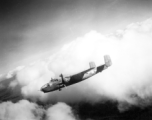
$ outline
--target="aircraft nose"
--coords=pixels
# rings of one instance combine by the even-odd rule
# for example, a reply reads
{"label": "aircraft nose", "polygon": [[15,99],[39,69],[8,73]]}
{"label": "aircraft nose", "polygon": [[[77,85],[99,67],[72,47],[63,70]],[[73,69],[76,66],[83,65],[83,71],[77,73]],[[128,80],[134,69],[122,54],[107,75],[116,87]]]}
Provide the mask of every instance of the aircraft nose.
{"label": "aircraft nose", "polygon": [[57,90],[58,89],[59,89],[57,84],[55,87],[55,85],[48,83],[46,84],[45,85],[41,87],[40,91],[44,92],[45,93]]}
{"label": "aircraft nose", "polygon": [[44,88],[42,86],[40,90],[43,91],[44,91]]}
{"label": "aircraft nose", "polygon": [[41,87],[40,91],[44,92],[44,87]]}
{"label": "aircraft nose", "polygon": [[42,86],[40,90],[43,92],[46,92],[46,90],[48,86],[46,83],[44,86]]}

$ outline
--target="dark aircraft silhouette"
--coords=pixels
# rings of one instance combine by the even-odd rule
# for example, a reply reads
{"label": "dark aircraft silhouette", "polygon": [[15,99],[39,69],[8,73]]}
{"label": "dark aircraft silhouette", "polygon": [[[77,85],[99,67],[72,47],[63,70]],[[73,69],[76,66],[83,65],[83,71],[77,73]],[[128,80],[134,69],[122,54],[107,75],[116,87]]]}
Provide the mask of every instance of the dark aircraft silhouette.
{"label": "dark aircraft silhouette", "polygon": [[61,88],[77,83],[82,81],[90,77],[91,77],[96,74],[100,72],[101,72],[106,69],[110,66],[112,65],[112,63],[110,57],[107,55],[105,55],[104,58],[105,64],[104,64],[100,66],[96,67],[94,62],[90,62],[90,64],[89,62],[90,68],[86,70],[76,74],[69,76],[64,77],[61,73],[60,77],[53,79],[51,78],[50,82],[46,84],[43,87],[42,85],[41,91],[45,93],[50,92],[57,90],[59,90],[60,92]]}

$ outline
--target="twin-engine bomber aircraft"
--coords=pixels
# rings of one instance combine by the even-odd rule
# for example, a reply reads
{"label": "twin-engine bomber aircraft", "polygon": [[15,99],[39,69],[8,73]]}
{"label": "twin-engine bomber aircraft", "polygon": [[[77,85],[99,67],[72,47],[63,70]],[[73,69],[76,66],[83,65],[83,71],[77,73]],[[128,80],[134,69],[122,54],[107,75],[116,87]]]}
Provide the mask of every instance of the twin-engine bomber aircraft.
{"label": "twin-engine bomber aircraft", "polygon": [[61,88],[77,83],[82,81],[90,77],[91,77],[96,74],[100,72],[101,72],[106,69],[110,66],[112,65],[112,63],[110,57],[107,55],[105,55],[104,58],[105,64],[104,64],[100,66],[96,67],[94,62],[90,62],[90,64],[89,62],[90,68],[86,70],[76,74],[69,76],[64,77],[61,73],[60,77],[53,79],[51,78],[50,82],[46,84],[43,87],[42,85],[41,91],[45,93],[50,92],[57,90],[59,90],[60,92]]}

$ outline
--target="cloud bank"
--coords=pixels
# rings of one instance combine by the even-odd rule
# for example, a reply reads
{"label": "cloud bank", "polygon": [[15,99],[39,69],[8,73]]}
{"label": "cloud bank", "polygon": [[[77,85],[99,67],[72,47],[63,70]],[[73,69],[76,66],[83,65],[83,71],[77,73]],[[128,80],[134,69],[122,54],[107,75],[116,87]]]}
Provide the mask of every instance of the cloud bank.
{"label": "cloud bank", "polygon": [[[152,19],[149,19],[143,22],[130,24],[123,30],[118,30],[115,32],[107,35],[103,35],[95,31],[92,31],[83,36],[76,39],[71,42],[66,44],[57,52],[53,54],[45,60],[40,60],[33,63],[28,66],[23,67],[13,74],[8,73],[7,77],[11,77],[11,75],[15,75],[15,80],[17,84],[21,87],[21,92],[24,97],[30,99],[34,101],[40,101],[45,102],[52,101],[75,102],[86,100],[92,102],[98,102],[105,98],[113,100],[119,102],[118,108],[122,109],[122,103],[128,103],[129,105],[146,106],[150,104],[151,95],[152,91],[152,81],[151,83],[152,75],[151,73],[152,69],[152,53],[151,55],[152,47]],[[97,66],[103,64],[104,64],[103,57],[106,54],[110,54],[113,64],[113,65],[106,70],[99,74],[81,83],[68,87],[60,92],[59,91],[53,92],[49,94],[44,94],[39,91],[40,87],[50,80],[51,77],[58,77],[59,74],[68,75],[74,74],[88,68],[89,67],[88,63],[91,61],[95,62]],[[16,84],[9,85],[14,89]]]}
{"label": "cloud bank", "polygon": [[0,113],[0,119],[3,120],[75,120],[75,118],[72,112],[71,107],[67,105],[64,103],[57,103],[56,105],[52,106],[51,106],[47,109],[42,108],[42,107],[37,105],[37,104],[30,102],[26,100],[22,100],[17,103],[8,102],[4,102],[1,104],[0,105],[1,110]]}

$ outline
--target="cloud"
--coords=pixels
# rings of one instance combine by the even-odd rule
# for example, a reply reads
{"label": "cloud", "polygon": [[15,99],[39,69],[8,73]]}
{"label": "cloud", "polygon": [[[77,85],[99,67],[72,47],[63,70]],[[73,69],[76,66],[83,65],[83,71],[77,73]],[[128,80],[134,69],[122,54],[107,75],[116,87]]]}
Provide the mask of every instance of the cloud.
{"label": "cloud", "polygon": [[51,107],[47,110],[47,119],[50,120],[76,120],[72,112],[71,107],[67,105],[64,103],[59,103]]}
{"label": "cloud", "polygon": [[26,66],[19,66],[13,70],[9,71],[6,75],[6,79],[9,79],[16,75],[16,73],[24,68]]}
{"label": "cloud", "polygon": [[0,84],[0,90],[6,89],[4,88],[6,87],[2,84]]}
{"label": "cloud", "polygon": [[[146,101],[147,97],[150,100],[152,91],[152,83],[151,81],[152,77],[151,73],[152,69],[152,57],[151,53],[152,49],[152,43],[151,39],[152,35],[152,19],[149,19],[143,22],[130,24],[123,30],[119,30],[111,34],[103,35],[95,31],[92,31],[83,36],[76,39],[71,42],[66,44],[57,52],[53,54],[47,59],[42,61],[38,61],[30,65],[23,68],[16,72],[16,79],[18,83],[21,87],[21,92],[25,98],[29,98],[34,101],[40,100],[41,101],[49,101],[53,100],[58,101],[73,102],[77,102],[87,100],[92,102],[96,102],[102,100],[103,96],[109,99],[115,100],[121,103],[125,103],[130,105],[134,105],[141,106],[140,101]],[[91,61],[95,62],[97,66],[103,64],[104,64],[103,57],[106,54],[110,54],[113,64],[113,65],[104,71],[100,74],[96,75],[89,79],[84,82],[68,87],[60,92],[57,91],[49,94],[44,94],[39,91],[40,87],[49,81],[51,77],[58,77],[62,72],[64,76],[74,74],[81,71],[86,69],[90,66],[87,64]],[[143,102],[142,106],[147,106],[147,103],[151,105],[151,102]],[[12,87],[15,84],[11,83]],[[120,107],[122,111],[123,108],[124,107]],[[120,105],[119,106],[124,106]]]}
{"label": "cloud", "polygon": [[[43,110],[34,103],[30,103],[30,102],[26,100],[22,100],[17,103],[13,103],[8,101],[9,102],[4,102],[0,104],[1,111],[0,112],[0,119],[3,120],[28,120],[26,119],[31,120],[40,120],[41,115],[42,117],[43,111]],[[35,112],[39,112],[39,114],[34,114],[34,112],[37,113]],[[42,110],[41,111],[41,112],[38,111]]]}
{"label": "cloud", "polygon": [[44,109],[43,107],[38,105],[35,103],[30,102],[26,100],[22,100],[16,103],[14,103],[7,101],[9,102],[4,102],[0,104],[0,110],[1,108],[0,115],[0,119],[3,120],[43,120],[41,119],[46,120],[75,120],[74,114],[72,112],[71,107],[67,105],[64,103],[58,103],[54,105],[49,107],[48,109]]}
{"label": "cloud", "polygon": [[46,63],[42,61],[38,61],[38,62],[33,63],[19,71],[16,75],[16,79],[21,87],[21,92],[24,96],[26,98],[31,98],[35,101],[41,99],[39,100],[43,100],[43,97],[44,99],[46,95],[41,92],[40,93],[40,88],[46,83],[50,81],[51,76],[55,76],[54,75],[51,71],[48,70]]}
{"label": "cloud", "polygon": [[[128,102],[130,104],[138,104],[138,97],[139,97],[145,100],[146,96],[151,96],[151,74],[152,66],[151,62],[152,58],[151,53],[152,49],[151,44],[151,29],[152,20],[150,19],[143,22],[131,24],[127,28],[123,30],[119,30],[112,34],[106,35],[106,36],[96,32],[97,31],[93,31],[87,34],[83,37],[79,38],[63,47],[62,50],[53,56],[50,57],[49,69],[58,74],[62,73],[66,75],[67,74],[73,74],[87,68],[87,63],[94,60],[97,65],[103,64],[103,55],[108,54],[112,57],[113,65],[102,73],[91,78],[85,82],[85,84],[80,83],[77,89],[83,92],[85,98],[89,97],[87,91],[92,89],[95,91],[94,94],[105,96],[111,99]],[[130,96],[135,93],[138,96],[136,99]],[[86,92],[82,88],[87,86]],[[68,93],[65,93],[62,97]],[[88,99],[93,99],[92,97]]]}
{"label": "cloud", "polygon": [[19,83],[15,80],[13,80],[13,81],[9,83],[9,87],[15,88],[18,84]]}

